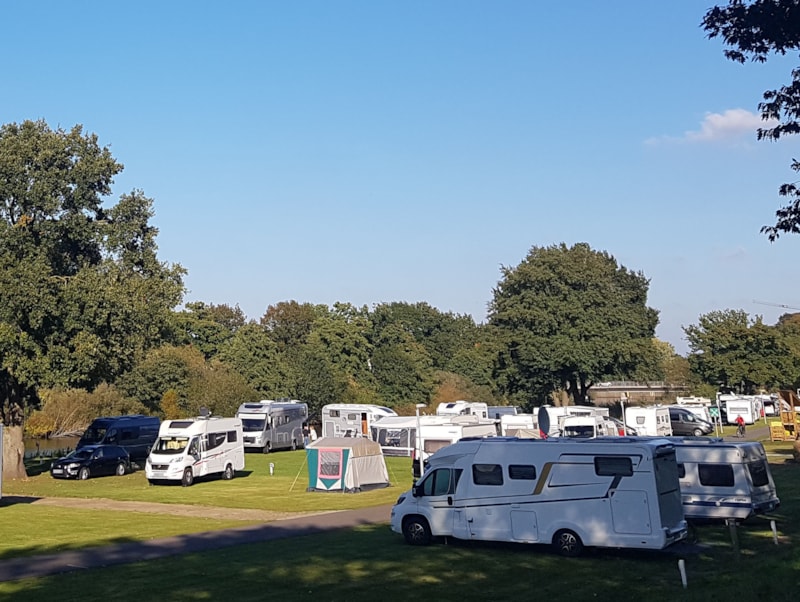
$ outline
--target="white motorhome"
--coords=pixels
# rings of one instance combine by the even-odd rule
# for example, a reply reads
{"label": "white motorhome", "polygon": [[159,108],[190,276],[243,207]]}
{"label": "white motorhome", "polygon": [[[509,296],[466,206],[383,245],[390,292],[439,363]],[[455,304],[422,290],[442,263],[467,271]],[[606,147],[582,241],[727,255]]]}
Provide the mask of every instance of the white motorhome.
{"label": "white motorhome", "polygon": [[436,414],[442,416],[449,416],[470,415],[477,416],[484,419],[489,418],[488,405],[482,402],[471,402],[460,400],[453,402],[442,402],[437,406]]}
{"label": "white motorhome", "polygon": [[296,400],[288,400],[280,399],[241,404],[236,413],[236,417],[241,419],[244,435],[244,449],[256,449],[266,453],[280,449],[289,449],[294,450],[304,446],[303,425],[308,421],[308,407],[306,403]]}
{"label": "white motorhome", "polygon": [[494,419],[499,419],[505,415],[516,415],[521,413],[518,407],[514,406],[488,406],[488,417]]}
{"label": "white motorhome", "polygon": [[620,437],[603,439],[548,439],[488,438],[464,440],[444,448],[430,458],[428,470],[411,490],[400,496],[391,513],[391,527],[394,532],[402,533],[409,544],[427,545],[433,537],[454,537],[460,539],[552,544],[559,553],[569,556],[578,555],[584,546],[661,549],[686,537],[688,525],[683,517],[674,444],[662,439],[636,440]]}
{"label": "white motorhome", "polygon": [[754,515],[772,511],[777,508],[780,504],[763,445],[758,442],[728,442],[719,438],[697,437],[672,437],[671,441],[675,444],[684,513],[687,519],[725,519],[744,520]]}
{"label": "white motorhome", "polygon": [[760,413],[761,403],[756,401],[753,397],[747,396],[720,395],[720,400],[724,402],[726,415],[726,423],[730,425],[736,424],[737,417],[741,416],[746,424],[753,424],[758,420]]}
{"label": "white motorhome", "polygon": [[225,418],[212,416],[174,420],[166,420],[161,423],[158,437],[145,463],[146,478],[151,484],[163,481],[181,481],[183,486],[191,486],[196,478],[214,474],[221,474],[224,479],[229,480],[235,477],[235,471],[244,469],[245,463],[244,455],[242,421],[237,418]]}
{"label": "white motorhome", "polygon": [[372,424],[386,416],[398,416],[395,411],[383,406],[368,404],[330,404],[323,406],[321,411],[322,431],[322,437],[370,437],[370,429]]}
{"label": "white motorhome", "polygon": [[616,426],[608,417],[600,415],[567,415],[559,418],[559,424],[560,436],[564,437],[585,438],[591,438],[611,436],[619,436],[618,430]]}
{"label": "white motorhome", "polygon": [[568,416],[594,417],[592,416],[608,417],[609,413],[607,408],[575,405],[571,406],[556,406],[544,405],[539,407],[538,412],[538,422],[541,432],[548,437],[557,437],[561,435],[563,420]]}
{"label": "white motorhome", "polygon": [[662,406],[636,407],[631,407],[625,408],[625,419],[626,425],[635,429],[638,435],[645,436],[664,437],[672,435],[672,427],[668,408]]}

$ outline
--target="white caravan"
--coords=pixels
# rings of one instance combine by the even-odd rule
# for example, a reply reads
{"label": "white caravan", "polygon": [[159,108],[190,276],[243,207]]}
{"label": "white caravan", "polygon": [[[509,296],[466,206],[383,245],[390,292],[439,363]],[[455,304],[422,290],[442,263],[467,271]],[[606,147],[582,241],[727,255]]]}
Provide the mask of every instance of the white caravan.
{"label": "white caravan", "polygon": [[689,519],[725,519],[744,520],[754,515],[772,511],[777,508],[780,504],[763,445],[758,442],[728,442],[719,438],[697,437],[672,437],[671,441],[675,442],[681,491],[685,516]]}
{"label": "white caravan", "polygon": [[721,395],[720,400],[724,402],[726,413],[726,423],[730,425],[736,424],[737,417],[741,416],[746,424],[754,424],[758,419],[760,412],[761,404],[752,397]]}
{"label": "white caravan", "polygon": [[481,402],[471,402],[461,400],[453,402],[443,402],[439,404],[436,411],[436,415],[443,416],[449,416],[472,415],[485,419],[489,417],[488,408],[488,404]]}
{"label": "white caravan", "polygon": [[609,413],[607,408],[601,408],[590,406],[581,406],[577,405],[569,406],[556,406],[544,405],[538,408],[538,422],[541,432],[548,437],[556,437],[561,436],[563,420],[568,416],[594,417],[592,416],[608,417]]}
{"label": "white caravan", "polygon": [[559,422],[560,436],[565,437],[580,438],[613,437],[619,435],[617,426],[606,416],[598,415],[570,415],[559,418]]}
{"label": "white caravan", "polygon": [[711,415],[710,410],[712,403],[709,398],[697,397],[682,397],[678,396],[675,404],[690,411],[698,417],[707,422],[714,424],[715,420]]}
{"label": "white caravan", "polygon": [[370,429],[373,423],[387,416],[397,416],[396,412],[386,407],[369,404],[327,404],[321,409],[322,437],[370,437]]}
{"label": "white caravan", "polygon": [[412,475],[417,479],[420,475],[420,460],[419,456],[421,451],[422,473],[426,469],[429,458],[437,451],[467,437],[497,437],[497,421],[482,419],[472,415],[462,416],[420,416],[420,435],[412,454]]}
{"label": "white caravan", "polygon": [[539,428],[537,416],[533,414],[528,414],[520,413],[518,414],[511,414],[501,415],[499,429],[501,436],[507,436],[523,438],[540,438],[541,434]]}
{"label": "white caravan", "polygon": [[669,411],[668,407],[661,406],[650,406],[648,407],[630,407],[626,408],[624,414],[626,425],[635,429],[638,435],[643,436],[665,437],[673,435]]}
{"label": "white caravan", "polygon": [[178,420],[166,420],[161,423],[158,437],[145,463],[146,478],[152,484],[161,481],[181,481],[183,486],[191,486],[196,478],[214,474],[221,474],[224,479],[229,480],[235,477],[235,471],[244,469],[245,463],[243,441],[242,420],[237,418],[207,417],[200,417]]}
{"label": "white caravan", "polygon": [[241,404],[235,416],[241,419],[244,435],[244,449],[257,449],[265,453],[280,449],[289,449],[294,450],[304,446],[303,425],[308,421],[308,407],[306,403],[295,400],[265,400],[258,402]]}
{"label": "white caravan", "polygon": [[441,450],[430,458],[428,470],[412,489],[400,496],[391,513],[391,527],[394,532],[402,533],[409,544],[428,544],[433,537],[454,537],[460,539],[552,544],[559,553],[569,556],[578,555],[584,546],[661,549],[686,537],[687,525],[683,515],[674,445],[665,439],[634,440],[620,437],[603,439],[548,439],[488,438],[463,440]]}

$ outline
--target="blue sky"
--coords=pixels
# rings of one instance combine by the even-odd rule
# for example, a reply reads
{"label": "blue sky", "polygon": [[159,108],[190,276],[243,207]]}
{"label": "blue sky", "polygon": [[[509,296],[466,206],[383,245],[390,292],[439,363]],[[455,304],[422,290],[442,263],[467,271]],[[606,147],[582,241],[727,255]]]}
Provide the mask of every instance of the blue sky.
{"label": "blue sky", "polygon": [[798,178],[788,167],[798,152],[798,138],[772,143],[756,142],[757,106],[763,92],[787,83],[798,56],[772,59],[765,65],[731,63],[724,58],[720,40],[707,40],[699,24],[713,0],[651,3],[638,0],[552,2],[500,1],[150,2],[41,2],[5,4],[0,51],[5,58],[0,121],[4,123],[43,118],[53,128],[82,124],[126,166],[115,182],[113,200],[137,187],[154,200],[160,259],[188,268],[186,300],[239,305],[249,318],[258,319],[269,305],[290,299],[330,305],[338,301],[370,306],[388,301],[422,302],[483,321],[502,266],[516,266],[533,246],[585,242],[651,279],[648,304],[661,312],[656,335],[686,353],[683,328],[714,310],[741,309],[771,325],[788,310],[754,301],[800,307],[797,279],[800,239],[786,235],[773,245],[758,230],[774,221],[779,184]]}

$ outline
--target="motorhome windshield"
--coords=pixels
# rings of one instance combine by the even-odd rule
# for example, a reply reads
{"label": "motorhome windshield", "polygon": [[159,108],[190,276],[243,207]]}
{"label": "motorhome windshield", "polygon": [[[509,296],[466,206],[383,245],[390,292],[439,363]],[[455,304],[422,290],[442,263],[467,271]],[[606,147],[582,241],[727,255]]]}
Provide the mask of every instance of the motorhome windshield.
{"label": "motorhome windshield", "polygon": [[242,417],[242,426],[244,432],[261,432],[264,430],[266,423],[266,418],[248,418]]}
{"label": "motorhome windshield", "polygon": [[170,454],[179,454],[184,451],[189,441],[189,437],[161,437],[156,442],[152,450],[157,453]]}
{"label": "motorhome windshield", "polygon": [[563,434],[565,437],[584,438],[591,438],[595,436],[594,426],[590,425],[573,425],[571,426],[565,426]]}

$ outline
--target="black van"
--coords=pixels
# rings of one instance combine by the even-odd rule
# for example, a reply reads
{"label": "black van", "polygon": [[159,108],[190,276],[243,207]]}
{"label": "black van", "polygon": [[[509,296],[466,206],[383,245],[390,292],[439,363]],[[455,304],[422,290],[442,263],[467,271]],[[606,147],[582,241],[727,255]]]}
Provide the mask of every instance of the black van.
{"label": "black van", "polygon": [[669,412],[673,435],[680,436],[701,436],[710,434],[715,429],[712,424],[700,418],[690,411],[682,407],[669,406]]}
{"label": "black van", "polygon": [[124,415],[109,417],[97,417],[86,430],[77,445],[76,450],[88,445],[111,444],[122,447],[128,452],[131,462],[144,462],[157,438],[160,425],[160,418],[142,415]]}

